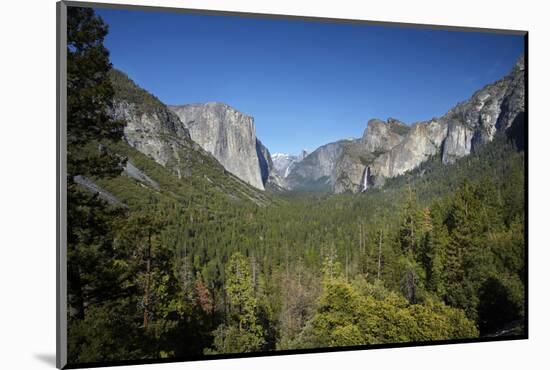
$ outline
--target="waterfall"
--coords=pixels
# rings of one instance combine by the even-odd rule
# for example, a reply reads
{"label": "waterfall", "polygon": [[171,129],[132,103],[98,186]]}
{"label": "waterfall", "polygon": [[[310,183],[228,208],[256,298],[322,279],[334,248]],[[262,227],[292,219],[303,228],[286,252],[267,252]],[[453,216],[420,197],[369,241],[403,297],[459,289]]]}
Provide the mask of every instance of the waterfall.
{"label": "waterfall", "polygon": [[287,178],[290,172],[291,167],[290,165],[286,168],[283,178]]}
{"label": "waterfall", "polygon": [[364,172],[362,181],[362,185],[361,192],[365,192],[368,188],[368,178],[370,174],[370,170],[368,166],[366,166]]}

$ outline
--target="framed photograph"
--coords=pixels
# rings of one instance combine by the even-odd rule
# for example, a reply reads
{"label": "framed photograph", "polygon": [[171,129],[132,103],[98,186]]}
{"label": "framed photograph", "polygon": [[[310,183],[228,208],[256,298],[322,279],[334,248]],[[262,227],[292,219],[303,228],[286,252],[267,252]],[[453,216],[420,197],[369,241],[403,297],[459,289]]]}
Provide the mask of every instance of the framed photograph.
{"label": "framed photograph", "polygon": [[528,338],[527,193],[528,124],[527,97],[527,31],[465,28],[362,20],[336,19],[63,1],[58,3],[58,164],[57,367],[73,368],[398,347],[523,339]]}

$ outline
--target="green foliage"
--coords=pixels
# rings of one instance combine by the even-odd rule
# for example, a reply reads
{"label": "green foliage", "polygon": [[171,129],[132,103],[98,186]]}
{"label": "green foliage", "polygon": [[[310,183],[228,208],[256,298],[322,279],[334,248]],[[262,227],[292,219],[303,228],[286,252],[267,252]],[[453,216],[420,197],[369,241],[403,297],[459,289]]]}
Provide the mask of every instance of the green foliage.
{"label": "green foliage", "polygon": [[451,308],[441,303],[430,301],[424,304],[410,304],[404,297],[386,290],[381,285],[375,286],[364,281],[359,283],[361,289],[340,279],[327,280],[316,311],[294,344],[298,348],[311,348],[386,343],[395,343],[413,341],[418,342],[451,339],[471,338],[479,335],[474,323],[466,318],[462,311]]}
{"label": "green foliage", "polygon": [[209,353],[237,353],[258,351],[264,343],[263,334],[263,329],[258,323],[257,313],[258,309],[257,301],[254,294],[253,282],[251,278],[250,268],[247,261],[241,253],[237,252],[231,256],[226,269],[226,278],[225,287],[229,305],[229,323],[220,325],[215,331],[214,340],[215,351],[209,351]]}
{"label": "green foliage", "polygon": [[[478,336],[477,325],[484,336],[523,318],[524,261],[523,250],[523,210],[516,194],[523,191],[522,182],[507,183],[512,179],[522,179],[521,174],[510,173],[506,178],[484,179],[462,183],[462,179],[444,194],[429,194],[418,181],[389,183],[384,189],[373,189],[363,195],[339,195],[291,194],[272,196],[273,202],[265,208],[250,202],[232,202],[214,190],[213,185],[198,188],[200,178],[178,179],[170,171],[120,143],[110,147],[130,160],[160,184],[160,191],[148,188],[125,176],[96,180],[106,189],[128,204],[130,221],[145,215],[161,220],[153,237],[153,266],[151,317],[147,331],[143,334],[143,266],[141,254],[148,238],[138,237],[146,228],[131,233],[123,220],[115,225],[119,233],[104,235],[117,240],[117,255],[105,256],[116,266],[117,286],[124,287],[139,307],[133,320],[144,337],[151,341],[147,348],[158,356],[170,356],[348,345],[468,338]],[[495,276],[504,289],[488,290],[486,281]],[[513,164],[520,154],[511,152],[507,160],[514,172],[523,168]],[[498,305],[488,292],[497,291]],[[467,170],[458,162],[454,170]],[[328,289],[335,280],[340,286]],[[432,172],[436,189],[438,176]]]}
{"label": "green foliage", "polygon": [[231,257],[228,263],[226,271],[226,280],[225,284],[231,313],[235,316],[234,318],[240,329],[253,332],[257,331],[256,316],[257,302],[254,296],[253,287],[253,283],[251,277],[250,268],[246,259],[239,252],[235,252]]}
{"label": "green foliage", "polygon": [[439,297],[443,297],[445,293],[445,288],[443,278],[446,265],[445,254],[445,250],[448,243],[448,231],[443,223],[440,206],[436,203],[430,214],[431,224],[425,235],[422,259],[426,274],[426,283],[427,289]]}
{"label": "green foliage", "polygon": [[399,135],[403,136],[407,135],[410,130],[410,126],[404,125],[405,124],[400,124],[392,120],[388,120],[388,125],[391,131]]}
{"label": "green foliage", "polygon": [[110,178],[120,175],[122,161],[96,145],[92,152],[86,152],[82,149],[98,140],[115,142],[120,140],[122,133],[122,123],[113,121],[107,113],[112,102],[113,92],[107,74],[111,67],[107,52],[102,43],[107,31],[106,25],[88,8],[68,7],[67,32],[67,217],[68,221],[67,244],[67,261],[69,334],[68,357],[73,361],[89,361],[106,356],[96,353],[94,358],[93,351],[100,347],[104,337],[107,344],[114,332],[107,332],[101,336],[80,341],[85,333],[92,331],[93,327],[87,327],[108,318],[104,305],[125,293],[124,275],[116,261],[125,257],[112,247],[114,236],[113,226],[116,220],[125,218],[125,211],[108,206],[96,196],[83,191],[74,181],[76,175]]}
{"label": "green foliage", "polygon": [[112,121],[108,111],[112,104],[114,93],[108,75],[111,68],[108,51],[103,45],[103,40],[107,33],[107,27],[98,16],[89,8],[69,7],[67,19],[67,135],[68,182],[76,175],[116,176],[120,173],[119,160],[102,151],[97,151],[92,155],[81,156],[80,148],[91,141],[105,139],[117,141],[122,137],[123,122]]}
{"label": "green foliage", "polygon": [[123,72],[117,69],[113,69],[108,73],[112,84],[116,86],[113,97],[115,101],[125,102],[129,102],[135,105],[139,114],[152,113],[165,110],[165,105],[156,97],[139,87]]}
{"label": "green foliage", "polygon": [[479,313],[479,325],[482,332],[489,333],[493,333],[523,315],[524,289],[522,284],[516,276],[509,276],[491,277],[485,280],[480,288],[479,297],[479,305],[477,309]]}
{"label": "green foliage", "polygon": [[100,361],[115,361],[123,359],[134,360],[155,357],[154,344],[140,329],[141,322],[139,313],[135,310],[136,304],[130,299],[117,299],[105,304],[92,306],[88,309],[85,319],[71,322],[69,326],[68,345],[70,349],[68,359],[69,363],[90,363]]}
{"label": "green foliage", "polygon": [[244,331],[237,326],[221,324],[215,331],[213,345],[216,350],[205,349],[205,354],[228,353],[239,353],[254,352],[259,350],[263,344],[263,339],[255,333]]}

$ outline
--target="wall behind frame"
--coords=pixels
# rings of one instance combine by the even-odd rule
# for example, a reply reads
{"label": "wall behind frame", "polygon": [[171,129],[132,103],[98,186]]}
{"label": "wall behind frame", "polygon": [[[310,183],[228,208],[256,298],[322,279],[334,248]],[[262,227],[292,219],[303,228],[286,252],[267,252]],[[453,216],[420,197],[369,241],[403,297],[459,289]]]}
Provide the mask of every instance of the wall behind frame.
{"label": "wall behind frame", "polygon": [[[546,218],[550,204],[546,188],[550,181],[545,150],[550,133],[550,124],[547,113],[550,60],[548,44],[550,33],[543,2],[525,0],[521,2],[501,0],[443,2],[434,0],[365,2],[348,0],[325,2],[305,0],[145,0],[112,1],[116,3],[282,14],[495,28],[529,29],[529,87],[530,163],[529,267],[530,273],[529,340],[521,341],[362,351],[154,365],[143,367],[149,369],[251,370],[261,368],[266,370],[303,368],[328,369],[382,368],[434,369],[497,368],[501,369],[540,368],[548,361],[545,355],[550,329],[547,266],[550,257]],[[3,45],[1,74],[3,83],[2,143],[0,150],[2,165],[2,180],[0,184],[3,264],[0,273],[2,300],[0,311],[3,323],[0,332],[3,348],[2,369],[54,368],[55,359],[55,120],[55,0],[6,1],[3,8],[0,29]]]}

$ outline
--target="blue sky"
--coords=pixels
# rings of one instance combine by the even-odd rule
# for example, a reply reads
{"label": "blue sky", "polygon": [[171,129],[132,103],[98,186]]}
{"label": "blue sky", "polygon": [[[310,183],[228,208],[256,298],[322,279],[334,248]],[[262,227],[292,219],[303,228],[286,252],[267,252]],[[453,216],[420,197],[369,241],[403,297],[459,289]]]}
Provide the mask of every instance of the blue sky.
{"label": "blue sky", "polygon": [[442,115],[455,104],[470,97],[474,91],[504,76],[523,52],[523,37],[503,34],[412,29],[352,24],[330,24],[321,22],[139,11],[96,9],[110,27],[105,43],[110,52],[113,65],[127,73],[134,81],[167,104],[182,104],[215,101],[224,102],[254,117],[258,138],[273,152],[298,153],[302,148],[312,150],[323,144],[343,138],[360,137],[369,119],[394,117],[408,124]]}

